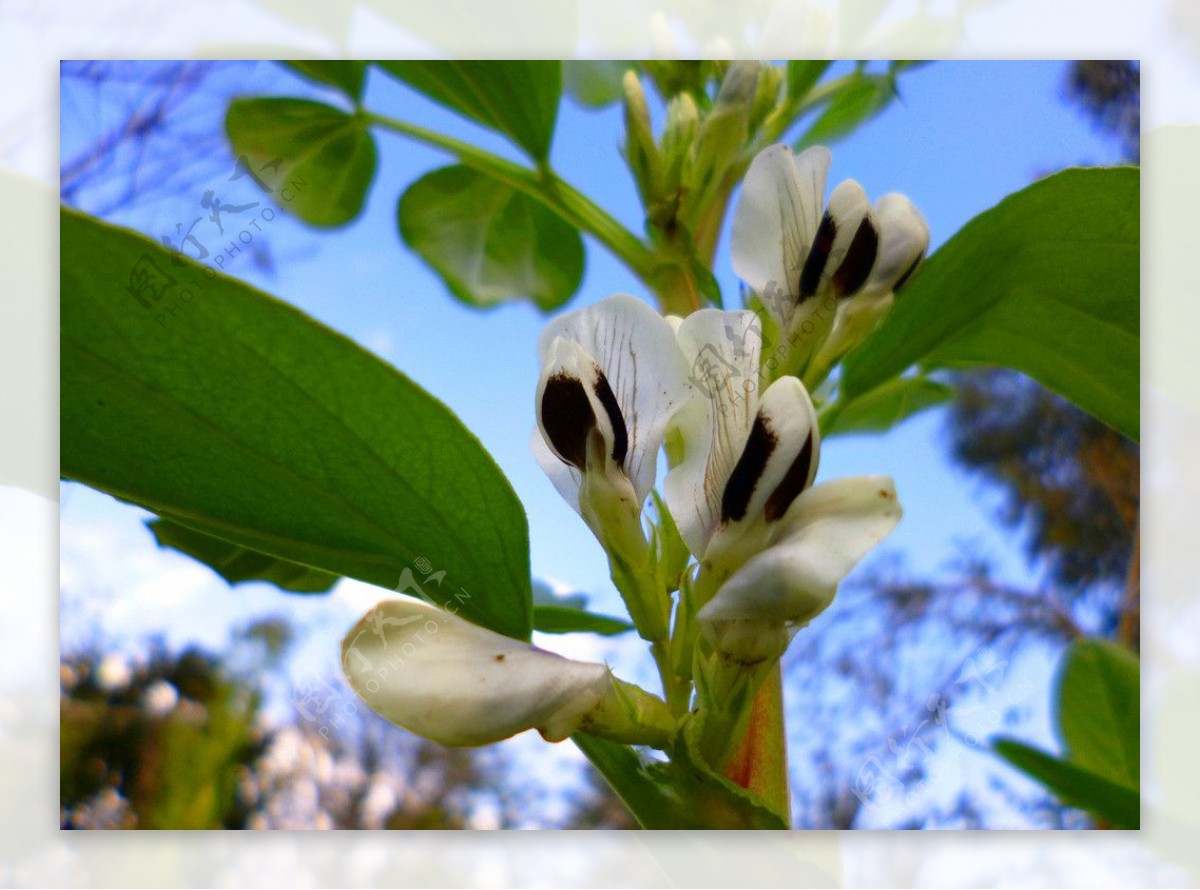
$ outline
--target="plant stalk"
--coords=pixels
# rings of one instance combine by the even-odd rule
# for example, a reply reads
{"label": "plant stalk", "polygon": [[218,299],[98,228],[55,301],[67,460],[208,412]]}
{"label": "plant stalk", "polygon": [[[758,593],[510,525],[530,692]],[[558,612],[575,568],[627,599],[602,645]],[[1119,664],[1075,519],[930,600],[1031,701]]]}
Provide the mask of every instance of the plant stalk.
{"label": "plant stalk", "polygon": [[782,688],[782,665],[777,662],[755,695],[747,728],[725,768],[725,776],[740,786],[758,794],[772,811],[776,812],[790,827],[791,823],[790,792],[788,780],[787,753]]}

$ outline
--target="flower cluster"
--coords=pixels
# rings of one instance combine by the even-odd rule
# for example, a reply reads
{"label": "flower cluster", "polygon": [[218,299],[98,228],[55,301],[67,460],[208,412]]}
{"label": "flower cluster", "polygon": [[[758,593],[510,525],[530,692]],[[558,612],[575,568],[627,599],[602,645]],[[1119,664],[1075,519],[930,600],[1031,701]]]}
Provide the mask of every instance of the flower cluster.
{"label": "flower cluster", "polygon": [[[822,439],[809,389],[874,328],[920,263],[928,244],[928,226],[906,198],[888,194],[872,207],[857,182],[842,182],[822,205],[830,152],[815,147],[796,157],[787,146],[771,146],[751,163],[733,221],[733,266],[760,299],[765,319],[748,310],[701,309],[684,318],[664,317],[633,296],[617,295],[553,320],[538,342],[541,370],[536,393],[535,456],[565,500],[577,511],[607,552],[613,577],[639,633],[650,642],[660,668],[666,701],[619,681],[602,665],[570,661],[413,602],[385,601],[347,637],[346,674],[365,701],[401,726],[447,744],[483,744],[535,726],[551,741],[580,731],[665,747],[681,724],[697,720],[703,752],[715,766],[727,752],[765,670],[780,658],[795,632],[829,606],[843,577],[897,524],[902,512],[890,477],[866,476],[816,483]],[[664,447],[670,466],[662,487],[667,511],[648,523],[644,513]],[[379,682],[386,647],[401,650],[414,649],[402,678]],[[412,646],[409,637],[424,624],[437,625],[426,646]],[[364,626],[386,629],[369,645],[360,645]],[[764,320],[776,332],[769,353],[764,349]]]}

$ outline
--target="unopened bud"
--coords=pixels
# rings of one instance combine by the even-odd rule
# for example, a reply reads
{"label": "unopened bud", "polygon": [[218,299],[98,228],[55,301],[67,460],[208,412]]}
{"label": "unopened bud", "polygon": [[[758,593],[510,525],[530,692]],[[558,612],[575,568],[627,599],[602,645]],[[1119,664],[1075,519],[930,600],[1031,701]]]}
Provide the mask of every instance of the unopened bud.
{"label": "unopened bud", "polygon": [[644,203],[648,205],[658,198],[661,192],[661,160],[651,127],[649,111],[642,85],[637,72],[631,70],[626,72],[623,80],[624,100],[624,118],[626,135],[625,155]]}
{"label": "unopened bud", "polygon": [[769,65],[763,65],[760,70],[755,98],[753,103],[749,124],[751,133],[756,132],[759,127],[778,104],[784,79],[784,72],[780,68]]}

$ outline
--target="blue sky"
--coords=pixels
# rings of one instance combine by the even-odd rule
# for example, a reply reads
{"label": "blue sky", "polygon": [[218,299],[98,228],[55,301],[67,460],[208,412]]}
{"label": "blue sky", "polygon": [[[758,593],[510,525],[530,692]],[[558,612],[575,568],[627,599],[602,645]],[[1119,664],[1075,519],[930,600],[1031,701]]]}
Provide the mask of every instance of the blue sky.
{"label": "blue sky", "polygon": [[[534,575],[597,595],[603,608],[619,609],[602,554],[577,516],[558,497],[528,451],[538,368],[533,344],[546,317],[526,304],[480,312],[454,301],[437,277],[400,243],[395,224],[395,202],[411,180],[450,161],[441,153],[389,133],[379,133],[380,169],[362,216],[345,229],[318,232],[286,219],[273,224],[263,237],[273,259],[271,272],[258,268],[246,251],[227,262],[225,269],[296,305],[376,352],[450,406],[496,458],[528,510]],[[1060,62],[947,62],[922,66],[902,76],[899,101],[848,139],[835,145],[830,186],[844,178],[857,178],[873,198],[892,190],[909,195],[930,221],[934,249],[972,217],[1046,172],[1076,163],[1113,163],[1117,152],[1076,109],[1063,103],[1066,65]],[[946,454],[943,411],[931,411],[886,435],[830,439],[821,456],[821,479],[864,473],[892,474],[906,510],[905,520],[879,552],[901,555],[915,572],[939,572],[966,542],[995,560],[1005,576],[1017,581],[1030,575],[1015,534],[994,526],[995,497],[948,463]],[[620,112],[614,107],[597,113],[563,102],[552,154],[554,167],[634,231],[640,231],[640,212],[632,184],[619,156]],[[365,105],[473,141],[516,160],[521,158],[501,137],[468,123],[372,70]],[[220,174],[213,183],[123,208],[112,220],[157,235],[197,215],[203,188],[214,188],[228,203],[246,199]],[[268,63],[231,63],[227,74],[249,93],[335,97]],[[634,278],[603,250],[589,243],[584,285],[569,309],[622,290],[644,296]],[[64,94],[62,124],[64,158],[108,124],[103,104]],[[737,300],[738,284],[729,263],[727,231],[714,264],[728,306]],[[114,516],[127,508],[78,497],[76,509]],[[219,126],[220,108],[214,103],[195,123]]]}
{"label": "blue sky", "polygon": [[[537,377],[535,342],[546,317],[526,304],[480,312],[454,301],[436,276],[400,243],[395,222],[396,201],[408,182],[450,161],[445,155],[392,134],[379,132],[380,171],[361,218],[343,230],[317,232],[281,218],[263,236],[273,260],[270,272],[258,267],[246,251],[226,264],[226,270],[294,304],[377,353],[446,403],[481,440],[508,477],[528,511],[534,576],[594,595],[597,609],[619,611],[602,553],[577,515],[561,501],[528,450]],[[1080,112],[1063,101],[1066,65],[1058,62],[962,62],[925,65],[901,77],[899,102],[834,149],[830,186],[847,177],[859,180],[873,199],[890,190],[908,194],[929,220],[934,249],[971,218],[1043,174],[1077,163],[1114,163],[1118,150],[1098,135]],[[336,605],[249,587],[231,593],[216,576],[154,546],[135,510],[69,484],[63,499],[64,645],[98,635],[130,642],[140,634],[162,632],[177,645],[194,639],[218,647],[230,627],[256,615],[284,611],[312,633],[313,647],[327,646],[350,622]],[[900,557],[915,574],[940,575],[965,543],[995,561],[1002,577],[1019,583],[1035,576],[1016,533],[995,526],[996,498],[948,462],[943,411],[932,411],[883,436],[840,437],[827,442],[821,457],[820,480],[874,472],[894,476],[906,518],[874,558]],[[621,129],[619,110],[587,111],[564,101],[551,159],[558,171],[634,231],[642,230],[635,192],[618,152]],[[496,135],[472,126],[372,70],[365,99],[366,106],[473,141],[519,161],[520,155]],[[132,205],[114,215],[112,220],[157,236],[195,217],[204,188],[214,188],[225,201],[254,200],[218,174],[211,185]],[[589,243],[585,281],[570,309],[623,290],[645,297],[634,278],[597,246]],[[232,63],[228,73],[250,93],[333,97],[272,65]],[[65,95],[62,106],[63,156],[96,137],[106,122],[100,106]],[[730,265],[725,232],[714,267],[728,306],[736,302],[738,284]],[[206,113],[218,128],[221,112],[215,103]],[[163,597],[168,577],[176,587]]]}

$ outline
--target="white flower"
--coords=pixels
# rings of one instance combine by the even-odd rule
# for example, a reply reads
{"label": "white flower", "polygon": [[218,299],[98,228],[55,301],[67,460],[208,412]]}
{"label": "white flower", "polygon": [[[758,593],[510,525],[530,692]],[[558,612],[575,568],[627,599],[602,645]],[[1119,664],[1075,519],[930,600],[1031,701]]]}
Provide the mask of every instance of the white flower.
{"label": "white flower", "polygon": [[752,643],[759,633],[779,639],[780,628],[802,626],[830,604],[840,580],[893,528],[902,515],[891,479],[877,476],[855,477],[813,486],[821,450],[815,412],[803,383],[791,376],[774,381],[759,397],[757,321],[752,313],[701,310],[680,323],[677,336],[684,356],[698,366],[717,366],[719,375],[708,375],[676,422],[685,458],[668,474],[665,485],[667,503],[683,538],[697,558],[713,589],[698,605],[700,622],[723,649],[749,661],[765,656]]}
{"label": "white flower", "polygon": [[538,343],[542,366],[536,399],[537,425],[532,444],[535,456],[565,499],[578,511],[606,550],[614,583],[620,592],[640,635],[655,642],[668,634],[670,602],[657,582],[653,549],[646,540],[641,517],[643,505],[655,482],[656,464],[669,423],[690,393],[686,367],[671,324],[646,304],[628,295],[614,295],[592,306],[565,315],[548,324]]}
{"label": "white flower", "polygon": [[348,632],[342,643],[342,668],[353,689],[370,707],[390,721],[428,739],[447,746],[474,746],[495,742],[534,727],[549,741],[561,741],[579,728],[589,714],[598,708],[613,684],[607,666],[570,660],[476,625],[445,611],[406,597],[381,601]]}
{"label": "white flower", "polygon": [[928,248],[929,230],[923,218],[907,198],[898,194],[885,195],[872,208],[862,187],[852,179],[839,183],[823,211],[823,199],[831,157],[829,150],[816,145],[795,156],[787,145],[773,145],[756,155],[747,172],[733,220],[732,257],[735,270],[760,296],[764,306],[791,347],[788,371],[800,371],[828,340],[830,348],[816,362],[822,372],[871,331],[891,306],[892,295],[911,278]]}
{"label": "white flower", "polygon": [[611,487],[627,490],[638,510],[654,485],[657,457],[670,419],[687,398],[687,371],[670,325],[654,309],[632,296],[619,294],[551,321],[538,340],[541,371],[536,397],[537,429],[533,441],[535,456],[564,498],[588,520],[587,507],[580,497],[585,476],[605,477]]}

